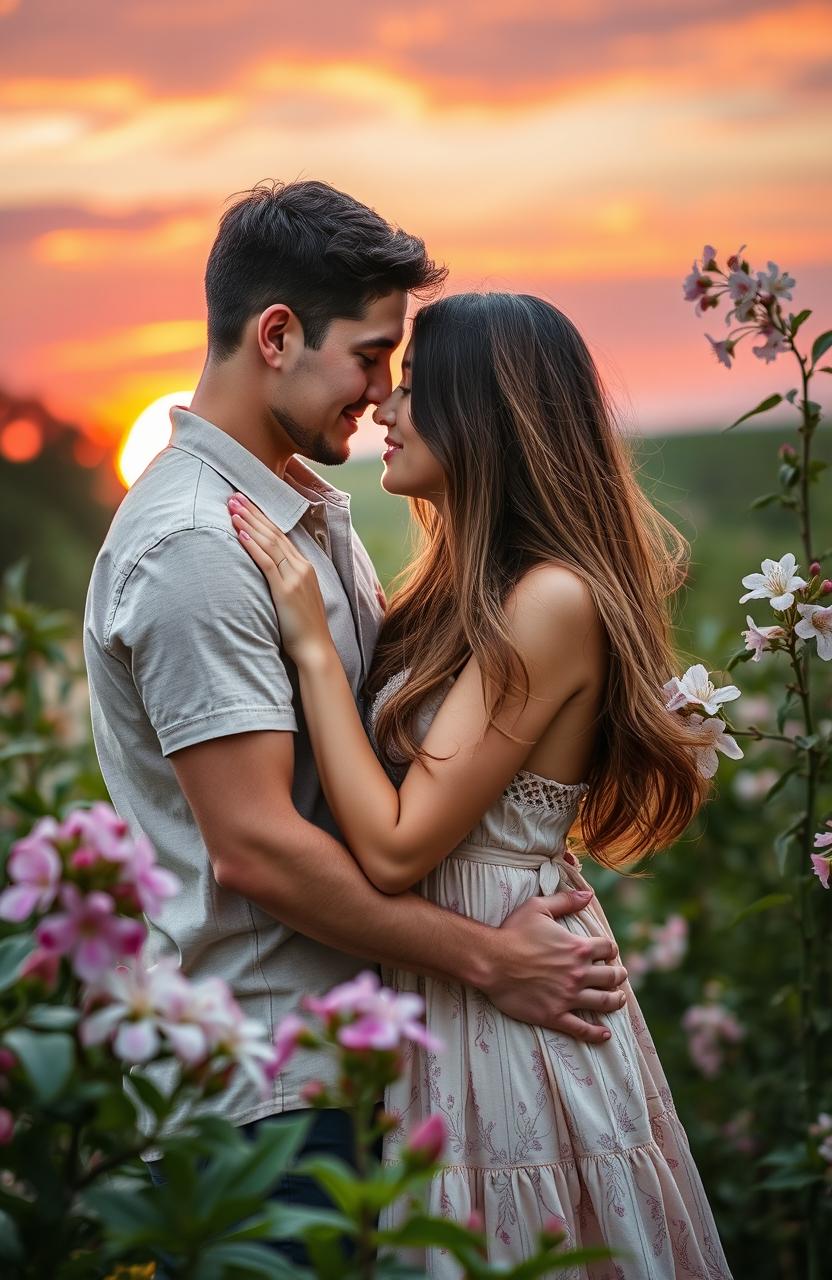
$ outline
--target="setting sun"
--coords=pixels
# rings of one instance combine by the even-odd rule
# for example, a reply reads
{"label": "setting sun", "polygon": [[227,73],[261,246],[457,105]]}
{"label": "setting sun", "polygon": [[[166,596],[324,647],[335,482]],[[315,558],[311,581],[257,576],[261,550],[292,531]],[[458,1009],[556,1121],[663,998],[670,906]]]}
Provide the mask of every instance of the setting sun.
{"label": "setting sun", "polygon": [[137,418],[125,437],[117,457],[116,466],[120,478],[127,489],[136,481],[152,460],[168,443],[171,434],[170,411],[173,406],[189,407],[193,391],[181,391],[162,396],[150,404]]}

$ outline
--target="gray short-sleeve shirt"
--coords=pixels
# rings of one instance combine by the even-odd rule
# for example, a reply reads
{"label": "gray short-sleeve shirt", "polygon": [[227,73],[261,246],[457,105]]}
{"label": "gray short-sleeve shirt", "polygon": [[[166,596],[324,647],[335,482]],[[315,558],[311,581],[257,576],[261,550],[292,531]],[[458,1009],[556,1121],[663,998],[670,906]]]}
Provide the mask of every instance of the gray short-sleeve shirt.
{"label": "gray short-sleeve shirt", "polygon": [[[284,662],[275,612],[264,577],[237,541],[225,503],[234,490],[242,491],[283,530],[316,567],[334,640],[357,700],[372,653],[381,617],[377,580],[368,557],[350,524],[349,499],[294,458],[282,481],[225,432],[185,410],[176,409],[172,441],[125,496],[97,558],[88,590],[84,634],[94,737],[103,775],[116,811],[154,843],[160,863],[179,875],[184,887],[151,924],[150,958],[173,955],[192,979],[217,975],[227,980],[248,1014],[272,1029],[306,992],[321,992],[358,972],[363,963],[294,932],[243,897],[217,886],[202,835],[180,789],[168,756],[201,741],[249,731],[291,731],[295,736],[294,802],[300,815],[338,836],[320,787],[291,662]],[[231,1089],[215,1103],[236,1124],[303,1105],[298,1092],[311,1067],[301,1054],[275,1083],[273,1095],[264,1103],[239,1073]],[[325,1063],[315,1058],[314,1075],[326,1079]],[[314,868],[310,868],[310,893],[315,889]]]}

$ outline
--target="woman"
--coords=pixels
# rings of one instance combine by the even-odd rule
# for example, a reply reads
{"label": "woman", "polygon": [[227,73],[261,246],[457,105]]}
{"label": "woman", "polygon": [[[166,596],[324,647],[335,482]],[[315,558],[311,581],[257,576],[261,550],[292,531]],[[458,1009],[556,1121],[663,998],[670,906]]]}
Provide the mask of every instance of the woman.
{"label": "woman", "polygon": [[[231,508],[242,543],[269,578],[285,646],[297,664],[304,707],[324,791],[345,839],[367,876],[385,893],[414,887],[437,903],[495,925],[531,895],[585,886],[567,833],[604,866],[620,867],[674,841],[705,798],[689,727],[666,710],[662,687],[674,672],[666,602],[681,581],[684,540],[642,496],[621,450],[593,361],[575,327],[554,307],[529,295],[471,294],[447,298],[417,313],[399,387],[374,415],[388,430],[383,487],[409,497],[424,534],[422,548],[388,610],[369,683],[371,741],[365,732],[329,635],[314,572],[289,541],[247,502]],[[385,1104],[404,1119],[384,1150],[391,1159],[407,1128],[430,1112],[443,1112],[451,1134],[450,1162],[430,1188],[431,1209],[465,1221],[474,1208],[484,1217],[490,1258],[516,1262],[529,1252],[541,1224],[553,1214],[563,1219],[570,1244],[600,1243],[625,1252],[585,1274],[640,1280],[729,1276],[713,1220],[653,1046],[629,987],[617,1012],[603,1017],[611,1038],[597,1047],[505,1018],[478,991],[394,970],[384,980],[425,996],[427,1027],[447,1045],[441,1057],[417,1048]],[[595,900],[566,923],[589,937],[610,933]],[[439,1252],[426,1261],[433,1276],[457,1276],[452,1260]]]}

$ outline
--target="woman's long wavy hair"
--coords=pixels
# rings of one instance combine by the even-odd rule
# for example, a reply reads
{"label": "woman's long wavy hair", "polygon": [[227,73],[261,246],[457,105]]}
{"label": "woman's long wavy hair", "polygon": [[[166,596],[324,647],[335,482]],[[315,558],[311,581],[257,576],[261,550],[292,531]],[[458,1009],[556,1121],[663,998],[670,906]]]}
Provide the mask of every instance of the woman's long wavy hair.
{"label": "woman's long wavy hair", "polygon": [[409,667],[409,680],[382,706],[375,729],[380,746],[390,755],[413,759],[422,753],[411,728],[414,710],[474,655],[481,670],[492,722],[513,688],[528,694],[527,673],[512,643],[503,602],[520,577],[534,565],[552,561],[568,567],[586,583],[607,633],[609,665],[585,799],[573,831],[589,854],[605,866],[622,866],[673,842],[691,822],[707,791],[695,763],[693,731],[666,709],[661,687],[676,671],[670,636],[670,600],[684,579],[688,547],[683,537],[641,492],[591,356],[572,322],[553,306],[534,296],[490,293],[452,296],[422,308],[414,321],[411,406],[413,424],[446,473],[447,496],[444,516],[422,499],[410,502],[421,532],[421,545],[390,602],[367,687],[372,695],[396,672]]}

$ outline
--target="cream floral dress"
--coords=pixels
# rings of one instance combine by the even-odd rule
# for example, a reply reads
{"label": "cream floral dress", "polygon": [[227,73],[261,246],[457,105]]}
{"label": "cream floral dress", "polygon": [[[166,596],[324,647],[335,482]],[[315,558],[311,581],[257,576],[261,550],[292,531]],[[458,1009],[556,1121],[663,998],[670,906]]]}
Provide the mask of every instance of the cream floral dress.
{"label": "cream floral dress", "polygon": [[[575,1280],[723,1280],[730,1275],[711,1212],[651,1038],[629,985],[626,1006],[611,1015],[597,1015],[613,1035],[600,1047],[506,1018],[478,990],[389,968],[383,978],[392,988],[417,992],[425,998],[427,1026],[447,1047],[438,1055],[412,1045],[402,1078],[388,1092],[384,1103],[402,1122],[385,1140],[384,1159],[392,1160],[409,1129],[432,1112],[444,1115],[450,1135],[446,1166],[429,1187],[429,1210],[464,1223],[475,1208],[483,1216],[490,1260],[516,1263],[533,1251],[540,1226],[553,1215],[564,1220],[568,1243],[574,1247],[603,1244],[622,1252],[612,1260],[556,1274]],[[564,785],[522,770],[461,844],[418,884],[417,890],[430,901],[495,927],[531,896],[587,886],[565,840],[586,788],[584,784]],[[587,936],[612,936],[607,920],[594,899],[590,906],[560,921],[572,931]],[[434,1250],[408,1257],[438,1280],[458,1280],[460,1269],[447,1251]],[[378,693],[370,712],[371,733],[380,706],[407,678],[401,672]],[[423,737],[446,692],[422,708],[416,734]],[[392,778],[401,781],[402,766],[387,761]]]}

